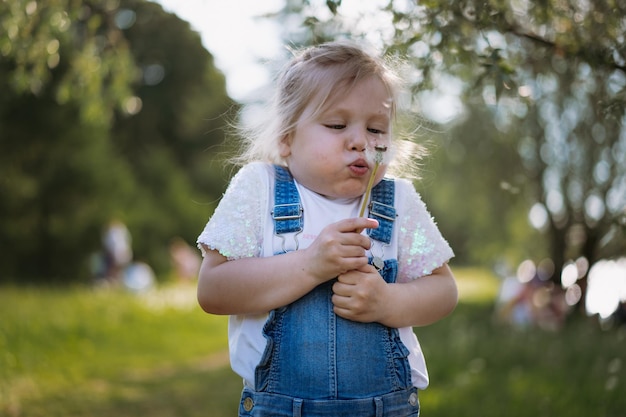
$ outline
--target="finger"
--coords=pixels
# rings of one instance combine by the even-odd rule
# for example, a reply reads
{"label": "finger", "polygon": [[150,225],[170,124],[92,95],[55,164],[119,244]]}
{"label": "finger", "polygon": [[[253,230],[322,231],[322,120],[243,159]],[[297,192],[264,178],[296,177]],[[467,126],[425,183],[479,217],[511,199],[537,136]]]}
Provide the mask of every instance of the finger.
{"label": "finger", "polygon": [[378,271],[374,266],[368,263],[366,263],[360,267],[354,269],[357,271],[368,274],[375,273],[379,276]]}
{"label": "finger", "polygon": [[361,249],[366,250],[370,249],[372,243],[368,236],[356,233],[356,231],[352,231],[350,232],[345,232],[341,234],[337,241],[343,246],[347,247],[352,246],[356,248],[360,251]]}
{"label": "finger", "polygon": [[361,274],[355,271],[359,269],[357,268],[349,271],[343,274],[338,275],[337,280],[333,287],[334,290],[335,285],[339,288],[345,289],[348,286],[352,286],[356,284]]}
{"label": "finger", "polygon": [[351,314],[351,310],[334,305],[333,308],[334,313],[341,317],[349,320],[353,320],[353,315]]}
{"label": "finger", "polygon": [[335,300],[340,300],[341,298],[348,297],[349,295],[349,285],[346,284],[338,281],[333,284],[332,289],[333,294],[332,299],[334,304]]}
{"label": "finger", "polygon": [[346,258],[363,258],[367,259],[367,255],[366,251],[369,247],[369,243],[367,248],[362,245],[367,243],[365,242],[355,242],[354,244],[344,243],[338,248],[338,252],[341,257]]}
{"label": "finger", "polygon": [[338,229],[341,232],[354,232],[357,230],[370,229],[377,228],[379,225],[377,220],[363,217],[358,217],[356,218],[351,218],[342,220],[337,223]]}
{"label": "finger", "polygon": [[350,310],[351,308],[350,304],[351,298],[351,297],[334,293],[331,299],[333,306],[334,309],[340,309],[346,311]]}

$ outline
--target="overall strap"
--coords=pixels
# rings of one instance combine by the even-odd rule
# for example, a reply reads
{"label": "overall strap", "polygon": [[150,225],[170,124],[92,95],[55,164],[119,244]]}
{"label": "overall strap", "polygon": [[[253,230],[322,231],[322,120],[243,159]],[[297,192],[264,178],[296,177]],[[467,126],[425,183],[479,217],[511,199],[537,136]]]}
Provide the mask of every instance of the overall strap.
{"label": "overall strap", "polygon": [[393,225],[397,215],[394,207],[395,187],[394,180],[389,178],[383,178],[381,182],[372,189],[372,194],[371,201],[369,205],[369,218],[376,219],[379,223],[379,227],[375,229],[368,229],[368,234],[371,238],[382,242],[388,244],[390,243],[393,229]]}
{"label": "overall strap", "polygon": [[288,233],[297,233],[303,231],[303,208],[300,201],[300,197],[293,178],[287,169],[274,164],[275,174],[274,206],[271,214],[274,221],[274,233],[277,235]]}

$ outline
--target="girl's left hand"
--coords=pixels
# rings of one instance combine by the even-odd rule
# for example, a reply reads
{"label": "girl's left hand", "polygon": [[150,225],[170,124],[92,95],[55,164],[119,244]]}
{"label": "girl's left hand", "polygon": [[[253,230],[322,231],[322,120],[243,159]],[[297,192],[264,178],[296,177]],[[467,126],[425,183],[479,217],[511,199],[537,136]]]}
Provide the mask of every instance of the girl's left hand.
{"label": "girl's left hand", "polygon": [[387,284],[376,269],[376,268],[368,264],[358,269],[347,272],[338,276],[338,280],[333,286],[333,292],[332,301],[334,305],[334,312],[341,317],[354,321],[367,323],[370,322],[380,322],[384,315],[384,309],[388,303],[385,302],[386,296]]}

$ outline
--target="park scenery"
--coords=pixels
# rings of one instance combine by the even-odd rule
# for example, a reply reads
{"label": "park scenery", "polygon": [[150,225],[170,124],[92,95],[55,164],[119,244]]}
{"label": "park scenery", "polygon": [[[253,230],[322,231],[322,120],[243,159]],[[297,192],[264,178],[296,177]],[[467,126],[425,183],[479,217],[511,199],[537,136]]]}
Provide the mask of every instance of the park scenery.
{"label": "park scenery", "polygon": [[[196,304],[194,284],[188,283],[171,283],[139,293],[118,289],[72,288],[66,289],[2,286],[0,293],[1,316],[0,329],[0,416],[58,417],[159,416],[197,417],[235,417],[243,382],[228,367],[226,317],[206,315]],[[419,394],[423,415],[443,417],[473,416],[490,417],[513,416],[625,416],[626,400],[624,395],[626,326],[604,328],[593,318],[581,316],[569,320],[557,329],[548,321],[542,329],[540,322],[514,326],[504,323],[496,302],[501,280],[487,270],[459,268],[455,270],[459,282],[460,304],[451,316],[432,326],[416,329],[428,363],[431,386]]]}
{"label": "park scenery", "polygon": [[[258,97],[264,90],[251,92],[247,100],[231,97],[228,78],[196,27],[155,0],[0,0],[0,417],[235,416],[243,382],[228,366],[227,317],[205,314],[197,304],[196,287],[201,255],[195,243],[237,169],[232,160],[239,150],[233,127],[240,119],[254,119]],[[286,46],[277,56],[257,58],[263,68],[275,69],[289,57],[289,49],[336,39],[363,40],[384,51],[392,64],[401,63],[407,79],[406,111],[395,121],[425,153],[411,178],[455,256],[450,263],[459,287],[459,304],[453,313],[434,325],[415,328],[427,361],[431,385],[420,393],[421,415],[431,417],[626,417],[626,4],[622,1],[597,2],[576,0],[463,2],[404,1],[358,2],[278,1],[275,9],[256,18],[280,29],[275,33]],[[253,43],[255,34],[238,31]]]}

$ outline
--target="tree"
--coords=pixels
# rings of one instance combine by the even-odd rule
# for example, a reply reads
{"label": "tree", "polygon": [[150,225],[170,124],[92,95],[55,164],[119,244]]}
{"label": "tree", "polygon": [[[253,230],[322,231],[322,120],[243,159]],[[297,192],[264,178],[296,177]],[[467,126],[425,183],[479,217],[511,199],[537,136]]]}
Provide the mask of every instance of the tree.
{"label": "tree", "polygon": [[0,280],[76,281],[89,279],[89,256],[99,249],[101,229],[112,217],[122,217],[134,236],[135,253],[162,274],[169,268],[167,249],[171,239],[178,235],[191,242],[198,233],[223,188],[224,174],[215,160],[214,149],[223,142],[224,115],[234,105],[226,95],[223,75],[213,66],[212,56],[202,48],[199,36],[183,21],[151,2],[96,0],[76,2],[72,0],[52,0],[42,7],[40,2],[18,0],[0,3],[0,189]]}
{"label": "tree", "polygon": [[226,93],[224,75],[215,68],[212,55],[203,47],[198,33],[192,31],[188,23],[169,13],[165,13],[160,5],[142,0],[122,0],[118,14],[124,17],[123,33],[139,71],[133,83],[134,101],[140,107],[118,113],[112,128],[112,139],[120,155],[127,161],[140,189],[131,203],[135,208],[129,210],[137,255],[148,259],[162,271],[170,265],[167,250],[169,241],[177,235],[192,243],[206,221],[212,206],[207,202],[214,202],[223,191],[227,180],[226,174],[218,160],[224,145],[226,120],[235,104]]}
{"label": "tree", "polygon": [[3,77],[7,88],[19,94],[30,94],[36,97],[49,94],[57,104],[80,103],[77,109],[82,121],[97,124],[105,124],[110,121],[115,107],[121,105],[130,93],[129,84],[134,75],[132,58],[127,49],[127,45],[113,19],[116,6],[115,1],[86,1],[79,4],[71,0],[50,0],[44,7],[37,2],[25,0],[3,2],[0,8],[0,55],[2,59]]}
{"label": "tree", "polygon": [[526,205],[521,198],[523,179],[520,174],[522,167],[517,154],[516,137],[511,134],[505,135],[495,127],[489,109],[477,106],[468,108],[465,118],[436,140],[433,145],[426,145],[432,148],[424,163],[422,178],[416,185],[438,222],[444,236],[450,240],[455,251],[455,263],[474,265],[491,265],[497,262],[506,262],[512,265],[522,256],[545,256],[545,246],[541,245],[538,233],[528,226]]}
{"label": "tree", "polygon": [[409,51],[420,47],[424,54],[419,58],[427,63],[423,78],[416,86],[420,89],[438,88],[437,83],[443,73],[464,81],[465,98],[470,105],[484,105],[490,108],[501,137],[514,133],[517,137],[517,149],[524,182],[517,184],[536,210],[545,209],[546,221],[536,223],[545,233],[556,272],[553,279],[560,282],[560,272],[567,262],[582,256],[592,264],[601,258],[618,256],[624,253],[624,228],[626,224],[626,139],[624,132],[626,93],[624,27],[626,3],[570,2],[515,3],[501,1],[497,2],[429,3],[408,13],[393,13],[398,25],[409,24],[411,29],[396,32],[392,50]]}
{"label": "tree", "polygon": [[115,159],[109,143],[106,127],[112,118],[114,108],[122,104],[130,93],[129,83],[133,75],[132,59],[118,30],[107,18],[112,10],[103,2],[94,2],[78,7],[66,0],[50,1],[45,8],[36,3],[19,0],[0,4],[0,87],[3,92],[0,103],[0,244],[3,253],[0,263],[3,279],[36,277],[48,279],[60,278],[64,273],[77,275],[86,269],[84,248],[93,248],[98,242],[99,230],[118,195],[127,188],[123,168]]}
{"label": "tree", "polygon": [[[623,1],[566,1],[516,2],[500,0],[484,1],[423,1],[416,4],[390,0],[369,23],[384,22],[377,28],[358,26],[366,16],[349,23],[341,14],[341,1],[329,1],[326,14],[313,2],[288,2],[283,14],[299,7],[305,27],[313,22],[315,28],[308,40],[316,41],[320,32],[329,37],[340,37],[347,33],[354,37],[365,37],[386,47],[389,54],[407,58],[411,62],[414,98],[421,106],[431,97],[445,95],[462,98],[463,108],[452,122],[471,124],[477,107],[489,112],[494,135],[475,135],[473,149],[496,149],[499,141],[507,141],[516,152],[505,183],[517,190],[549,248],[545,256],[551,258],[555,266],[554,281],[560,282],[560,272],[567,263],[582,257],[592,264],[599,259],[623,255],[626,250],[626,131],[626,43],[624,38],[626,5]],[[453,137],[449,140],[463,146],[477,130]],[[586,270],[580,270],[581,286],[584,291]],[[495,161],[480,167],[488,171]],[[492,194],[485,194],[483,198],[492,201]]]}

